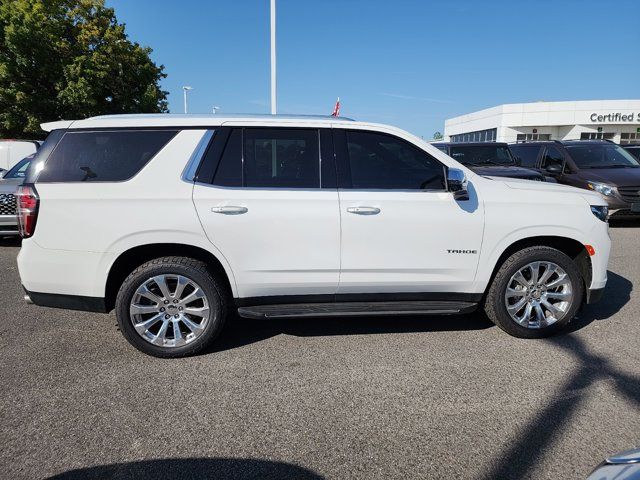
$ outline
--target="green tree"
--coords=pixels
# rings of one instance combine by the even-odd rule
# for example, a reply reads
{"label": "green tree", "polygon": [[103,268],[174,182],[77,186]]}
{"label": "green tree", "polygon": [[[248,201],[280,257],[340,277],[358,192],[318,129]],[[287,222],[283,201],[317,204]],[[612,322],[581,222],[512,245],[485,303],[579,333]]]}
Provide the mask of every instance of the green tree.
{"label": "green tree", "polygon": [[443,137],[443,135],[438,131],[436,131],[433,135],[433,139],[436,140],[442,139]]}
{"label": "green tree", "polygon": [[61,119],[74,119],[103,114],[120,113],[151,113],[167,111],[167,93],[160,88],[160,80],[166,77],[163,65],[157,66],[150,58],[151,49],[129,40],[123,24],[118,22],[113,9],[105,7],[104,0],[0,0],[0,137],[42,137],[39,123]]}

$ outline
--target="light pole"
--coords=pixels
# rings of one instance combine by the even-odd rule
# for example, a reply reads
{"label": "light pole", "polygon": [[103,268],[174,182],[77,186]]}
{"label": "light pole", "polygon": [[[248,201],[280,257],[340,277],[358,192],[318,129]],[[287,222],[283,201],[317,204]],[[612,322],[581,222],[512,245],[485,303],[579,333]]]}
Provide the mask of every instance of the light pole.
{"label": "light pole", "polygon": [[276,97],[276,0],[270,0],[271,43],[271,114],[277,114]]}
{"label": "light pole", "polygon": [[188,91],[192,90],[194,89],[190,86],[182,86],[183,90],[184,106],[184,113],[187,114],[188,112],[188,106],[187,97]]}

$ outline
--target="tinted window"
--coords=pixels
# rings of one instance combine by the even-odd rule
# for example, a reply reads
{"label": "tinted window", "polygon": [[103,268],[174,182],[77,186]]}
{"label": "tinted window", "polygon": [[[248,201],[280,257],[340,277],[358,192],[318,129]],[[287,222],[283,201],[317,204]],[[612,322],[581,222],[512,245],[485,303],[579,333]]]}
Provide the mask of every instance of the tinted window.
{"label": "tinted window", "polygon": [[306,188],[320,188],[320,175],[319,138],[317,129],[252,129],[245,129],[244,136],[243,167],[243,185],[247,187]]}
{"label": "tinted window", "polygon": [[119,131],[66,132],[51,154],[38,178],[38,182],[121,181],[129,179],[137,173],[176,135],[177,131],[173,130],[117,130]]}
{"label": "tinted window", "polygon": [[553,147],[547,147],[545,151],[542,163],[542,168],[545,169],[552,165],[556,165],[563,169],[564,167],[564,158],[561,152],[557,148]]}
{"label": "tinted window", "polygon": [[352,185],[354,189],[436,189],[441,190],[445,188],[444,169],[443,165],[425,152],[398,138],[388,135],[371,132],[357,131],[347,131],[347,143]]}
{"label": "tinted window", "polygon": [[510,147],[513,154],[518,157],[523,167],[528,167],[532,168],[536,167],[536,163],[537,159],[541,146],[539,145],[525,146],[513,145]]}
{"label": "tinted window", "polygon": [[634,146],[632,147],[625,147],[626,150],[633,155],[636,159],[640,159],[640,146]]}
{"label": "tinted window", "polygon": [[[242,129],[237,128],[232,130],[229,136],[218,166],[214,179],[213,184],[219,186],[238,187],[242,187]],[[207,156],[216,154],[214,149],[211,147],[207,153]],[[205,157],[205,162],[208,161]]]}
{"label": "tinted window", "polygon": [[467,165],[489,165],[493,164],[510,165],[514,163],[510,152],[507,146],[503,145],[470,145],[464,146],[456,145],[452,145],[450,156],[460,163]]}
{"label": "tinted window", "polygon": [[583,145],[569,145],[566,147],[577,166],[582,169],[591,168],[609,168],[636,167],[640,166],[637,160],[620,146],[613,144],[599,144],[601,143],[591,144],[586,143]]}
{"label": "tinted window", "polygon": [[2,178],[9,179],[21,178],[25,178],[28,169],[35,154],[32,154],[19,162],[13,167],[8,171],[6,173]]}

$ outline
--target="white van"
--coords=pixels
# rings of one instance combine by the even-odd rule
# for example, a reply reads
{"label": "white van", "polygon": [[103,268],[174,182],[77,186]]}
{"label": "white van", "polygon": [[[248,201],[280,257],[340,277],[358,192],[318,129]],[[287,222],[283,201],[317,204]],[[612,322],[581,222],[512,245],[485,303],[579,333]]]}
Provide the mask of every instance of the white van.
{"label": "white van", "polygon": [[0,170],[9,170],[22,159],[36,152],[40,145],[39,141],[31,140],[0,140]]}

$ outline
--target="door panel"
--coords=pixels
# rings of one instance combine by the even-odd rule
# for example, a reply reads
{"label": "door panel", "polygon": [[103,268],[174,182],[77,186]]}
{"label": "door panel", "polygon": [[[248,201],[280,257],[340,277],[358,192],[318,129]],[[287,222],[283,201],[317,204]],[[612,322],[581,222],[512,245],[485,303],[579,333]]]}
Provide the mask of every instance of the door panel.
{"label": "door panel", "polygon": [[[231,266],[237,283],[239,296],[243,298],[269,295],[334,294],[337,288],[339,273],[339,255],[340,227],[337,192],[333,190],[296,190],[225,188],[195,184],[193,197],[197,211],[208,238],[225,257]],[[227,214],[218,210],[236,210]]]}
{"label": "door panel", "polygon": [[334,136],[338,169],[338,179],[342,232],[341,255],[341,272],[338,293],[472,292],[482,239],[484,220],[483,208],[471,184],[469,201],[455,201],[452,193],[446,191],[445,168],[439,161],[412,143],[389,134],[335,129]]}
{"label": "door panel", "polygon": [[[443,192],[349,191],[339,190],[342,224],[342,264],[338,293],[395,292],[471,292],[478,262],[483,230],[483,212],[474,193],[467,202],[455,202],[451,193]],[[365,207],[379,209],[378,214],[362,215],[350,213],[348,209]]]}
{"label": "door panel", "polygon": [[266,296],[289,295],[335,294],[339,279],[340,245],[340,221],[337,189],[320,189],[321,172],[330,173],[322,161],[322,157],[333,163],[332,144],[322,141],[318,129],[272,128],[251,128],[235,127],[218,139],[226,145],[208,149],[215,158],[205,159],[203,165],[216,165],[206,172],[211,184],[195,183],[193,198],[200,219],[209,239],[228,261],[234,274],[240,298]]}

